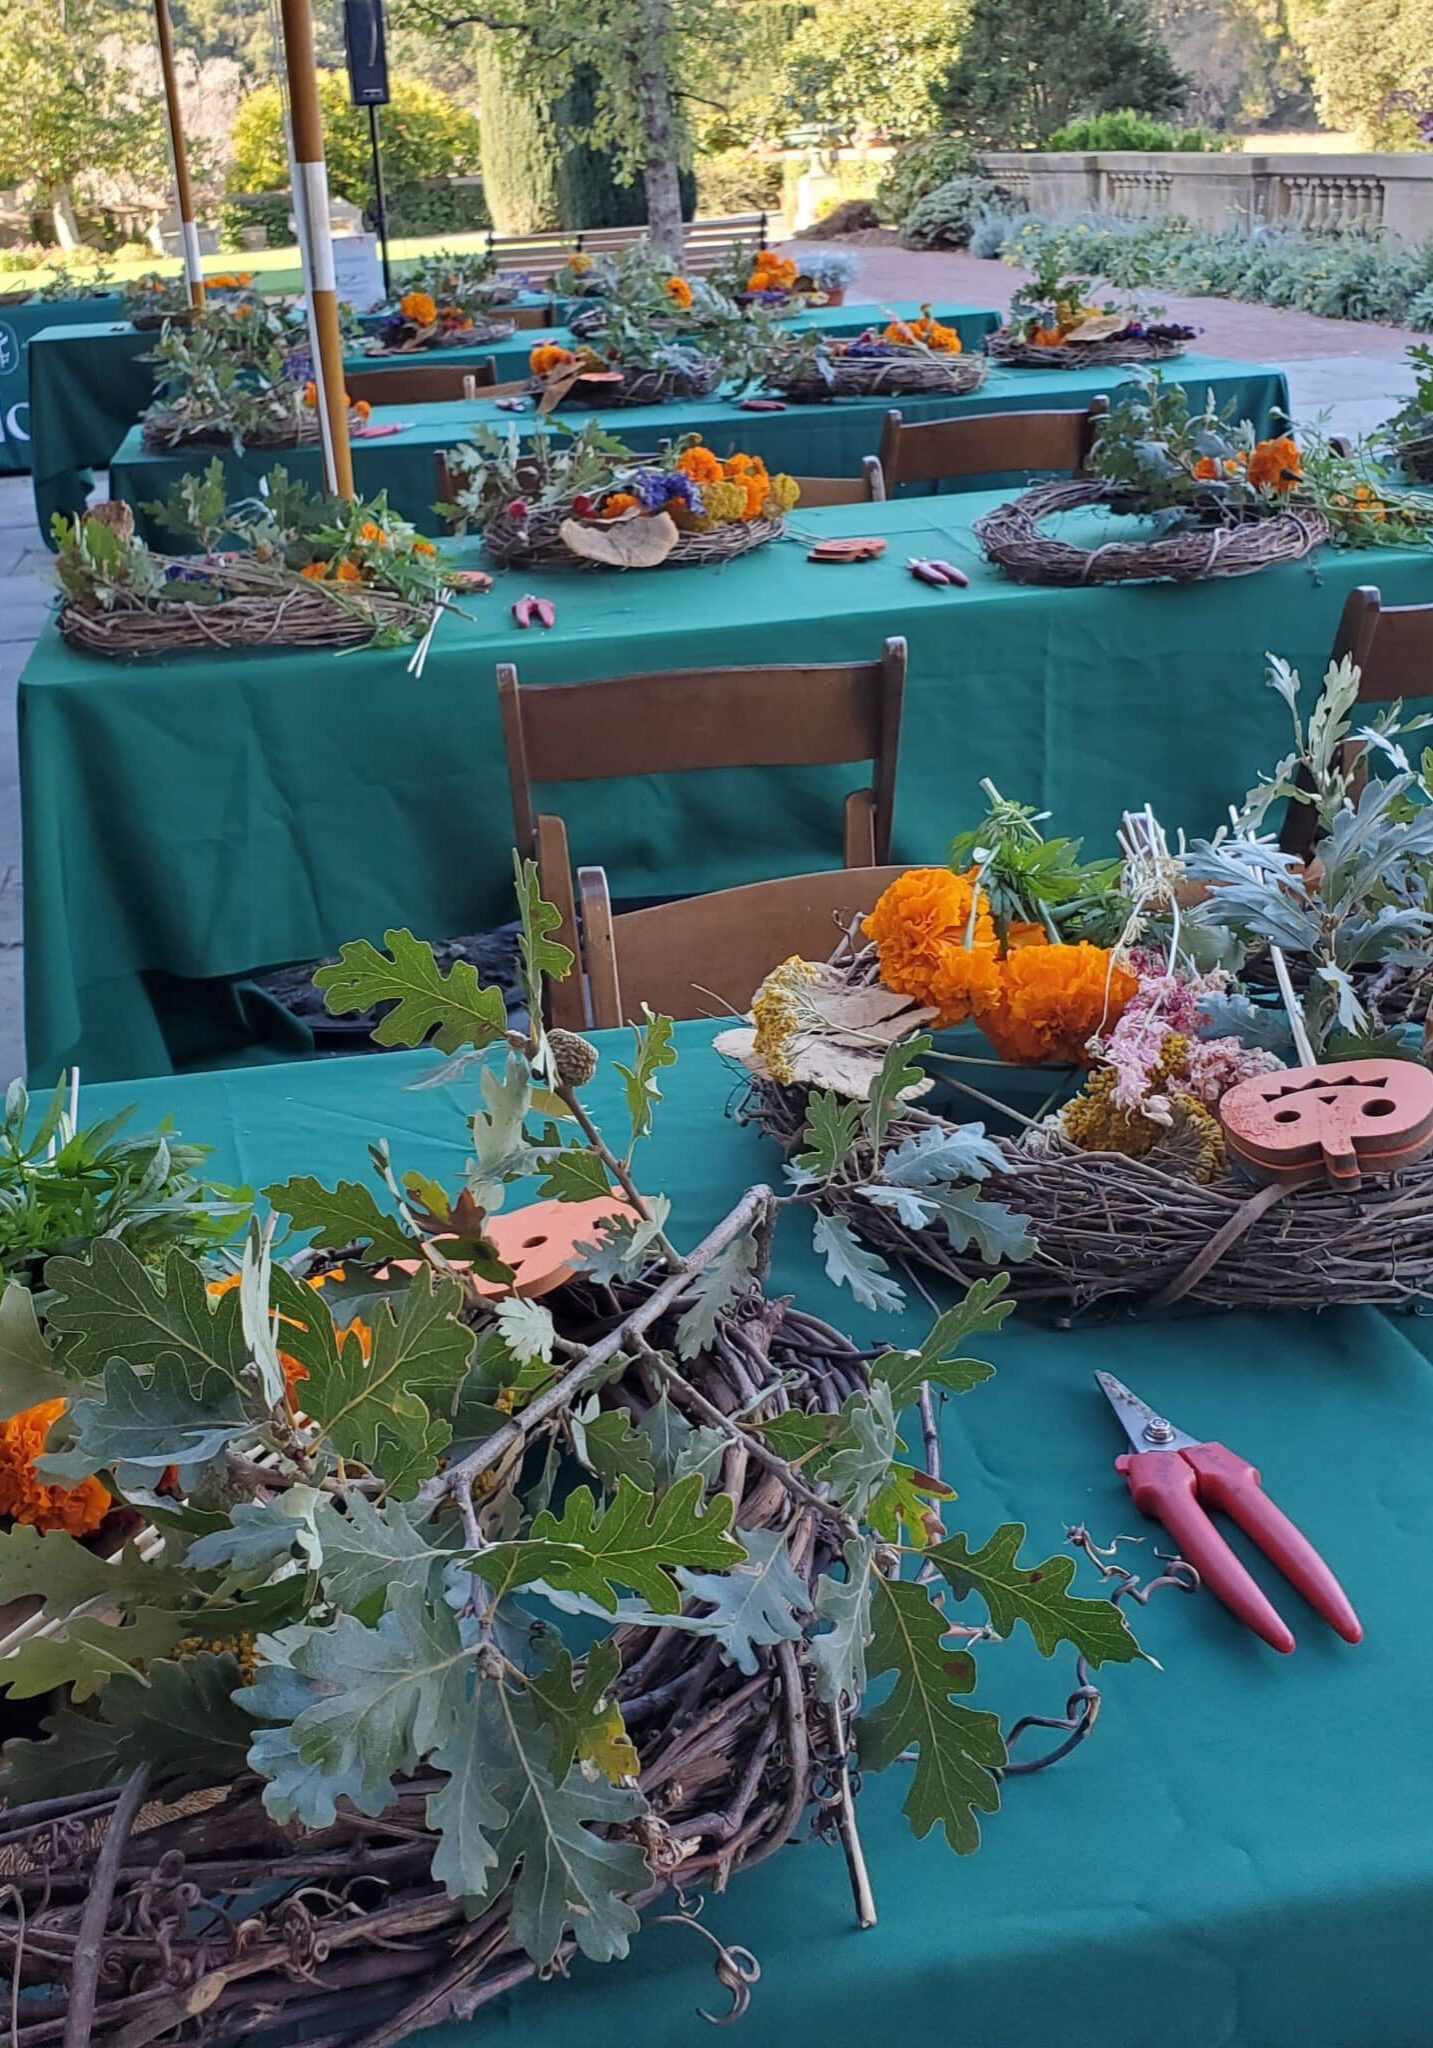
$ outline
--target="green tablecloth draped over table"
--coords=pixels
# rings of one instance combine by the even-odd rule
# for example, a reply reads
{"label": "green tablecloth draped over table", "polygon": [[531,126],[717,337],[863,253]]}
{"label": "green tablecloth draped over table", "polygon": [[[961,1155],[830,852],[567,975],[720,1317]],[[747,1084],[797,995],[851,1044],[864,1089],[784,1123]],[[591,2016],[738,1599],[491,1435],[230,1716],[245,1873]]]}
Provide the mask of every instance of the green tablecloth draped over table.
{"label": "green tablecloth draped over table", "polygon": [[81,299],[52,301],[32,300],[0,307],[0,474],[24,473],[32,469],[32,421],[28,377],[31,343],[42,331],[90,325],[100,320],[114,321],[122,305],[117,294],[103,293]]}
{"label": "green tablecloth draped over table", "polygon": [[[313,958],[398,922],[434,938],[479,930],[510,916],[511,816],[494,684],[495,663],[513,659],[526,683],[725,663],[847,660],[878,655],[887,635],[905,635],[910,655],[895,812],[895,857],[938,861],[952,835],[979,819],[981,775],[1107,854],[1122,810],[1151,802],[1169,830],[1209,831],[1288,743],[1285,709],[1262,679],[1270,648],[1318,679],[1348,590],[1377,583],[1390,604],[1433,599],[1433,561],[1426,551],[1323,552],[1309,563],[1197,585],[1065,590],[1012,584],[981,560],[969,524],[998,498],[972,494],[813,511],[802,523],[809,533],[886,535],[881,560],[839,568],[810,564],[791,540],[722,566],[619,575],[561,572],[510,574],[438,628],[421,680],[408,675],[406,650],[238,652],[126,667],[68,650],[48,627],[20,679],[28,1061],[39,1082],[73,1059],[98,1080],[256,1054],[264,1022],[251,997],[241,1012],[228,979],[262,965]],[[672,895],[830,866],[840,858],[839,807],[858,770],[750,770],[576,785],[551,793],[569,822],[575,862],[605,862],[619,897]],[[935,591],[906,573],[908,555],[948,557],[969,569],[969,590]],[[508,604],[529,590],[555,601],[556,629],[517,630]]]}
{"label": "green tablecloth draped over table", "polygon": [[[696,431],[720,457],[742,451],[763,457],[770,471],[828,477],[859,477],[863,459],[877,452],[890,397],[791,406],[781,413],[744,411],[736,399],[717,396],[705,400],[612,410],[564,407],[560,417],[572,427],[593,416],[635,450],[652,450],[660,440]],[[481,427],[530,431],[537,414],[504,412],[496,400],[375,408],[370,427],[400,424],[400,433],[353,441],[355,481],[365,495],[386,489],[390,506],[428,533],[443,531],[437,511],[436,458]],[[173,548],[175,542],[141,508],[166,497],[183,476],[221,454],[233,496],[253,494],[261,477],[277,463],[317,487],[322,469],[318,447],[278,451],[187,450],[155,453],[143,448],[138,428],[131,430],[110,466],[111,493],[134,506],[138,530],[154,545]],[[1107,371],[1056,372],[992,368],[980,390],[965,397],[903,396],[898,407],[908,421],[1082,405],[1121,382]],[[1193,356],[1174,366],[1201,403],[1206,389],[1261,424],[1288,405],[1284,373],[1268,367]]]}
{"label": "green tablecloth draped over table", "polygon": [[[1186,1318],[1057,1333],[1019,1320],[982,1346],[998,1377],[941,1413],[944,1474],[960,1495],[946,1520],[979,1539],[1006,1519],[1027,1523],[1032,1556],[1060,1551],[1067,1523],[1085,1522],[1099,1541],[1145,1529],[1112,1465],[1123,1442],[1091,1373],[1109,1367],[1188,1429],[1217,1437],[1262,1467],[1266,1488],[1337,1570],[1366,1627],[1361,1646],[1345,1645],[1235,1536],[1298,1637],[1291,1657],[1269,1651],[1207,1594],[1159,1593],[1130,1619],[1153,1664],[1102,1670],[1103,1712],[1088,1744],[1046,1773],[1011,1782],[974,1858],[955,1859],[937,1834],[915,1843],[900,1812],[909,1766],[864,1778],[857,1811],[881,1918],[858,1933],[839,1851],[802,1840],[706,1901],[702,1924],[755,1952],[763,1971],[741,2032],[755,2044],[817,2040],[833,2048],[1056,2048],[1426,2048],[1433,1997],[1433,1832],[1426,1814],[1426,1732],[1433,1707],[1433,1633],[1416,1622],[1417,1575],[1433,1544],[1433,1387],[1422,1323],[1348,1309],[1315,1316]],[[136,1100],[145,1125],[172,1110],[185,1137],[214,1144],[213,1171],[259,1186],[295,1171],[367,1179],[369,1138],[390,1138],[396,1165],[457,1179],[473,1087],[409,1092],[426,1054],[86,1090],[92,1117]],[[712,2036],[696,2009],[727,2010],[706,1945],[682,1928],[652,1927],[621,1965],[575,1964],[569,1981],[523,1987],[479,2016],[423,2035],[425,2048],[470,2048],[481,2039],[605,2048],[698,2048]],[[643,1187],[672,1197],[675,1241],[693,1244],[751,1182],[779,1176],[775,1149],[729,1120],[732,1077],[707,1049],[711,1026],[688,1024],[637,1174]],[[823,1280],[803,1218],[782,1216],[772,1286],[865,1341],[915,1344],[930,1319],[920,1302],[902,1319],[868,1317]],[[1067,1654],[1043,1663],[1023,1632],[979,1651],[978,1703],[1013,1718],[1062,1710],[1073,1669]],[[621,1124],[617,1034],[600,1034],[604,1059],[590,1098],[600,1121]],[[1147,1576],[1150,1546],[1119,1553]],[[1082,1563],[1078,1590],[1098,1585]]]}
{"label": "green tablecloth draped over table", "polygon": [[[72,515],[82,509],[93,481],[88,472],[108,465],[129,429],[153,400],[154,368],[148,360],[157,337],[124,323],[93,323],[39,334],[30,354],[29,412],[37,519],[47,538],[54,511]],[[359,351],[346,356],[349,372],[436,362],[463,369],[492,356],[500,382],[526,376],[531,349],[538,340],[574,345],[570,328],[520,329],[504,341],[416,356],[370,357]],[[811,327],[832,335],[854,334],[888,310],[901,318],[912,318],[921,310],[915,301],[901,301],[886,309],[871,305],[817,308],[787,323],[800,332]],[[991,309],[942,304],[936,308],[939,319],[958,328],[965,348],[975,350],[1000,317]]]}

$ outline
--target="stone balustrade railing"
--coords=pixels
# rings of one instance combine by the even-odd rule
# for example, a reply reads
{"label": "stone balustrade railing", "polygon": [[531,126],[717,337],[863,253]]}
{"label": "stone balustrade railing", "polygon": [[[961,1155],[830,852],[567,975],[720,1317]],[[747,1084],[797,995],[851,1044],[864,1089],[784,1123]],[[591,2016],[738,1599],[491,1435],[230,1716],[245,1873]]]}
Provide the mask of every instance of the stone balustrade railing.
{"label": "stone balustrade railing", "polygon": [[1382,227],[1411,241],[1433,236],[1433,152],[1340,154],[1037,153],[989,153],[984,160],[990,175],[1017,195],[1036,214],[1063,220],[1085,212],[1111,213],[1129,218],[1174,215],[1208,227],[1275,225],[1322,231]]}

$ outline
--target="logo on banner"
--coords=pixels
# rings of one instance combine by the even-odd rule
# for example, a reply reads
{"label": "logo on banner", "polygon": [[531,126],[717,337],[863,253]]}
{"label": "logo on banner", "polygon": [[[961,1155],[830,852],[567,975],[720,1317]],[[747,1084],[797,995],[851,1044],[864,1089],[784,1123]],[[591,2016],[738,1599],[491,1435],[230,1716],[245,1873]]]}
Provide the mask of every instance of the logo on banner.
{"label": "logo on banner", "polygon": [[14,327],[0,320],[0,375],[6,375],[14,372],[19,368],[21,360],[21,343]]}

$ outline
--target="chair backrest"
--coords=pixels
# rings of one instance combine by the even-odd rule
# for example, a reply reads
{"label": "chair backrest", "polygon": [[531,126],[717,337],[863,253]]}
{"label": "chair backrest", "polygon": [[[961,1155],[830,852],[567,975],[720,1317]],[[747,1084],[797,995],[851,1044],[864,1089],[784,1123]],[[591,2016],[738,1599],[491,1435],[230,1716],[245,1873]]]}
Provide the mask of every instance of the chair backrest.
{"label": "chair backrest", "polygon": [[364,398],[371,404],[399,405],[460,400],[466,395],[465,384],[469,378],[480,389],[497,387],[496,362],[490,357],[462,366],[446,363],[415,363],[376,370],[350,373],[344,380],[351,399]]}
{"label": "chair backrest", "polygon": [[792,954],[819,961],[831,955],[842,932],[871,910],[884,889],[904,870],[899,865],[844,869],[761,882],[613,916],[605,871],[586,867],[577,875],[582,912],[581,964],[589,995],[591,1029],[642,1021],[642,1004],[677,1019],[746,1012],[756,988],[773,967]]}
{"label": "chair backrest", "polygon": [[862,474],[859,478],[802,477],[794,479],[800,490],[799,508],[810,509],[832,506],[883,501],[886,495],[883,475],[877,457],[869,456],[863,459]]}
{"label": "chair backrest", "polygon": [[[1331,663],[1350,657],[1360,671],[1358,702],[1370,704],[1433,697],[1433,604],[1384,608],[1378,588],[1364,585],[1351,591],[1345,601],[1330,656]],[[1281,848],[1305,858],[1313,851],[1316,821],[1311,805],[1289,802],[1280,836]],[[1343,764],[1347,772],[1360,750],[1357,741],[1345,742]]]}
{"label": "chair backrest", "polygon": [[516,329],[532,329],[549,328],[556,325],[556,302],[550,298],[539,307],[510,307],[500,309],[500,317],[511,321]]}
{"label": "chair backrest", "polygon": [[[576,951],[576,914],[566,830],[560,817],[534,811],[534,784],[591,781],[719,768],[874,763],[872,786],[849,793],[844,814],[844,861],[848,867],[872,866],[888,860],[907,653],[905,640],[891,639],[879,659],[861,663],[684,670],[571,684],[520,687],[515,666],[499,664],[497,677],[517,846],[537,860],[544,891],[563,918],[562,940]],[[581,991],[571,980],[553,989],[553,1022],[581,1028]]]}
{"label": "chair backrest", "polygon": [[1110,408],[1107,396],[1096,396],[1087,409],[971,415],[907,424],[898,409],[887,413],[878,457],[887,490],[893,494],[899,486],[1006,472],[1053,472],[1073,476],[1085,467],[1099,422]]}

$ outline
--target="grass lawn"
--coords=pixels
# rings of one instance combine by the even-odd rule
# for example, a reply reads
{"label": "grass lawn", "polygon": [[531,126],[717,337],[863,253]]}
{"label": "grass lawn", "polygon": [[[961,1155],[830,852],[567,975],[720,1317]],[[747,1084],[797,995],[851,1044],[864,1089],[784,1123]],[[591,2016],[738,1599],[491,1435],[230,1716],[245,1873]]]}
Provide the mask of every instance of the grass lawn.
{"label": "grass lawn", "polygon": [[[297,244],[282,247],[217,254],[204,258],[205,275],[249,270],[273,291],[300,290],[302,281]],[[487,231],[392,239],[389,252],[396,261],[412,260],[441,248],[475,252],[487,246]],[[117,260],[106,266],[119,282],[152,271],[178,276],[183,268],[178,258],[147,258]],[[56,274],[50,267],[40,266],[32,270],[0,273],[0,289],[40,288]],[[69,275],[84,275],[81,266],[66,266]]]}

